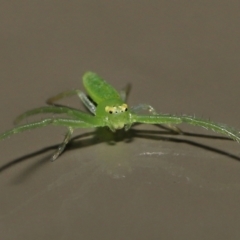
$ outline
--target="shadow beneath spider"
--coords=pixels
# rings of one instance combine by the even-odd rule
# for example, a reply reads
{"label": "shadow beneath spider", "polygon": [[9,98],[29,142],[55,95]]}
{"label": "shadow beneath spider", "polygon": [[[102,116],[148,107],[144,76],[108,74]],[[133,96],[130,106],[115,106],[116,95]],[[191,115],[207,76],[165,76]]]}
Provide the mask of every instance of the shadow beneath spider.
{"label": "shadow beneath spider", "polygon": [[[216,136],[201,134],[197,134],[185,132],[178,133],[173,131],[166,127],[156,125],[164,130],[140,130],[132,128],[129,131],[119,130],[113,133],[107,128],[99,128],[94,131],[82,134],[72,138],[70,142],[67,146],[66,150],[63,154],[69,151],[86,147],[88,147],[105,142],[110,145],[114,145],[123,141],[127,143],[133,142],[135,138],[142,138],[152,140],[162,141],[166,141],[186,144],[203,149],[225,156],[230,158],[234,160],[240,161],[240,157],[223,150],[190,140],[183,139],[182,136],[210,139],[232,140],[226,137]],[[2,172],[13,166],[29,159],[33,157],[38,156],[49,151],[56,150],[59,145],[54,145],[49,147],[48,147],[23,156],[13,160],[6,164],[0,167],[0,172]],[[41,166],[49,162],[50,162],[51,155],[50,155],[36,162],[25,170],[18,179],[18,181],[13,182],[21,182],[25,178],[31,174],[37,169]]]}

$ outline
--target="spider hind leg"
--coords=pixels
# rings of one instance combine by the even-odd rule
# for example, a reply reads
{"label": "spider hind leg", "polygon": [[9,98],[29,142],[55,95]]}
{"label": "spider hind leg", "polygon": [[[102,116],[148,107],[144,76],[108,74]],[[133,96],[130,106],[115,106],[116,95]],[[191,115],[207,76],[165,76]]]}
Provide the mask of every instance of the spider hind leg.
{"label": "spider hind leg", "polygon": [[52,162],[56,160],[61,154],[64,150],[66,146],[70,140],[73,132],[73,128],[69,127],[68,130],[68,131],[65,136],[63,141],[58,147],[58,148],[54,154],[51,158],[51,160]]}

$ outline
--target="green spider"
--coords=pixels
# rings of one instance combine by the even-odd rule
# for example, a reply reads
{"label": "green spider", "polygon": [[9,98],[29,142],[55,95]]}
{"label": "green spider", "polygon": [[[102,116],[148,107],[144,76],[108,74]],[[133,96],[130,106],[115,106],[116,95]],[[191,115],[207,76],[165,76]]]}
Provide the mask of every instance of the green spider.
{"label": "green spider", "polygon": [[[10,130],[0,134],[0,140],[7,138],[11,135],[25,131],[50,125],[67,127],[68,131],[63,141],[51,159],[53,161],[63,152],[73,133],[74,129],[79,128],[84,128],[109,127],[110,130],[114,132],[115,130],[125,128],[127,131],[134,123],[157,124],[165,124],[176,130],[172,125],[183,123],[187,123],[193,125],[200,126],[206,129],[211,130],[225,135],[240,143],[240,135],[238,131],[225,125],[216,123],[191,116],[181,115],[180,116],[165,114],[158,114],[152,106],[146,104],[142,104],[129,108],[125,102],[127,94],[125,90],[119,93],[110,85],[96,74],[92,72],[86,72],[83,77],[83,84],[87,92],[88,96],[80,90],[72,90],[63,92],[47,100],[47,103],[52,106],[41,107],[26,112],[20,115],[15,121],[16,125],[18,123],[27,117],[37,114],[43,113],[64,114],[68,118],[53,117],[30,123],[18,126]],[[84,105],[88,108],[92,115],[69,107],[54,105],[54,102],[65,97],[73,96],[71,95],[77,95],[82,101]],[[137,113],[143,110],[148,110],[151,115],[141,115]]]}

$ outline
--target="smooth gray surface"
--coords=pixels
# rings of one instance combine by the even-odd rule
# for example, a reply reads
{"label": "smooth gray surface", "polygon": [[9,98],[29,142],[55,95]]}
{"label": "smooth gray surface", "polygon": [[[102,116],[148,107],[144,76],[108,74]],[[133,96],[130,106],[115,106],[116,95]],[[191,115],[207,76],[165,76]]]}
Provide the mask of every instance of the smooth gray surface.
{"label": "smooth gray surface", "polygon": [[[76,139],[55,163],[48,161],[56,146],[63,139],[64,129],[51,127],[20,134],[0,143],[1,154],[0,163],[0,235],[3,240],[74,239],[202,239],[239,239],[240,195],[240,145],[228,140],[207,138],[213,133],[185,125],[180,128],[187,132],[205,135],[182,136],[162,134],[162,130],[154,126],[142,125],[125,134],[121,132],[114,136],[106,131],[78,130],[75,137],[87,132],[94,134]],[[141,103],[152,104],[159,112],[179,114],[183,113],[208,118],[240,128],[239,97],[240,56],[239,1],[85,1],[3,1],[0,10],[0,80],[0,132],[11,128],[13,120],[17,115],[27,110],[44,105],[46,99],[64,90],[75,88],[82,89],[81,76],[87,70],[96,71],[119,90],[129,82],[133,85],[129,100],[130,105]],[[64,100],[64,104],[82,107],[77,98]],[[116,140],[114,146],[107,143],[108,139]]]}

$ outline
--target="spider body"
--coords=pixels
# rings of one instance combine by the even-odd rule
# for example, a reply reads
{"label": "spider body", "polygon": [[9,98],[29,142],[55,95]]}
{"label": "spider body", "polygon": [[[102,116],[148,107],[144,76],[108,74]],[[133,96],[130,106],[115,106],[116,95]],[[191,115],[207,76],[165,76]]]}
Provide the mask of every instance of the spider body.
{"label": "spider body", "polygon": [[[125,128],[127,131],[134,123],[157,124],[163,124],[172,125],[183,123],[187,123],[193,125],[202,127],[225,135],[240,143],[240,135],[238,131],[225,125],[206,120],[184,115],[179,116],[167,114],[158,114],[153,107],[146,104],[142,104],[129,108],[126,102],[127,90],[118,92],[109,84],[95,73],[91,72],[86,72],[83,76],[83,84],[88,95],[79,90],[72,90],[63,92],[47,100],[48,106],[37,108],[26,112],[22,114],[15,120],[15,124],[17,124],[27,117],[38,114],[44,114],[49,113],[58,114],[64,117],[53,117],[30,123],[18,126],[10,130],[0,134],[0,140],[4,139],[14,134],[33,129],[43,127],[48,125],[61,126],[67,127],[68,131],[63,141],[52,158],[52,162],[62,153],[70,139],[74,130],[78,128],[86,128],[107,127],[114,132],[115,130]],[[54,104],[55,101],[77,94],[91,114],[89,114],[79,110]],[[142,115],[138,113],[142,110],[149,110],[149,115]]]}

